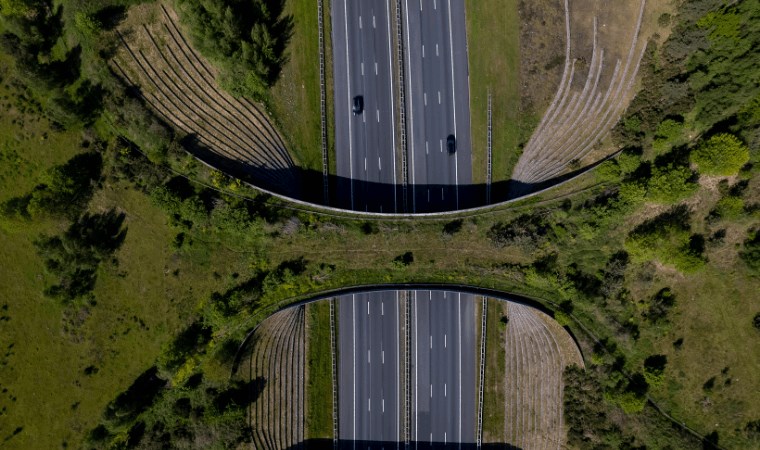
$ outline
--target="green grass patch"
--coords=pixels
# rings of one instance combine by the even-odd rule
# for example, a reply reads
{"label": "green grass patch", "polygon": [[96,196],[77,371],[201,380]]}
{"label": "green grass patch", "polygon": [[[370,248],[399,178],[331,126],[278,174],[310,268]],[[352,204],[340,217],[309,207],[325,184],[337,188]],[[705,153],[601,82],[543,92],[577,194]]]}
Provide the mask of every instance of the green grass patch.
{"label": "green grass patch", "polygon": [[492,182],[508,180],[520,154],[521,125],[519,84],[520,64],[518,0],[466,0],[470,90],[473,178],[474,183],[485,183],[487,174],[487,107],[489,89],[492,97]]}
{"label": "green grass patch", "polygon": [[307,368],[306,439],[333,439],[333,425],[332,404],[333,396],[331,355],[332,349],[330,331],[330,307],[328,301],[320,301],[307,305]]}
{"label": "green grass patch", "polygon": [[506,303],[499,300],[487,299],[486,348],[486,362],[484,380],[483,427],[483,442],[504,443],[506,388],[505,384],[506,370],[505,366],[506,362],[505,337],[506,325],[501,319],[506,316]]}
{"label": "green grass patch", "polygon": [[[284,14],[293,16],[293,34],[288,46],[287,55],[288,61],[283,67],[279,80],[270,90],[270,104],[280,130],[294,155],[304,170],[312,170],[322,174],[321,126],[319,60],[318,19],[316,2],[308,0],[287,0],[285,4]],[[329,9],[326,10],[326,20],[329,20]]]}

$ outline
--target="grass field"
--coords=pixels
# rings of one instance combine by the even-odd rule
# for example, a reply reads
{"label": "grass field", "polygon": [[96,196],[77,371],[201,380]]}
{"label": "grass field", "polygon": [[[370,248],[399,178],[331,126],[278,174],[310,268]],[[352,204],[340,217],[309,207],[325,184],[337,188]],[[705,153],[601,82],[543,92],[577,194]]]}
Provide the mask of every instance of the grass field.
{"label": "grass field", "polygon": [[[289,60],[283,68],[280,78],[271,91],[271,104],[281,132],[291,147],[290,149],[297,157],[301,168],[322,173],[322,148],[321,143],[319,53],[317,4],[312,0],[286,0],[284,14],[292,14],[294,22],[293,34],[287,51]],[[326,20],[329,20],[329,5],[326,6]]]}
{"label": "grass field", "polygon": [[477,184],[485,183],[487,174],[487,107],[489,90],[492,98],[492,182],[508,180],[520,154],[518,146],[520,142],[522,119],[520,115],[520,55],[519,38],[520,26],[517,0],[466,0],[470,87],[470,96],[473,167],[473,182]]}
{"label": "grass field", "polygon": [[307,363],[306,416],[306,439],[333,439],[333,426],[332,403],[333,396],[332,375],[332,350],[330,332],[330,312],[329,301],[320,301],[307,305]]}
{"label": "grass field", "polygon": [[506,373],[505,366],[506,360],[504,334],[506,327],[501,321],[502,316],[506,315],[506,302],[492,299],[487,299],[488,306],[486,331],[487,337],[485,377],[484,384],[483,425],[483,443],[503,443],[505,430],[504,426],[505,420],[505,403],[506,399],[505,392],[506,387],[504,378]]}

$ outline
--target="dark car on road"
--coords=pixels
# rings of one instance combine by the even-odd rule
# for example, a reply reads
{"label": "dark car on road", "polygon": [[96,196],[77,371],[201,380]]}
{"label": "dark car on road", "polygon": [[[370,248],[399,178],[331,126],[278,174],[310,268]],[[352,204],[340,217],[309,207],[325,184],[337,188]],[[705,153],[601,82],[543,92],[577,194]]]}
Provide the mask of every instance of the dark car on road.
{"label": "dark car on road", "polygon": [[354,115],[361,114],[363,111],[364,107],[363,96],[359,95],[353,98],[353,113]]}
{"label": "dark car on road", "polygon": [[447,147],[447,149],[449,154],[454,154],[456,151],[456,141],[455,136],[452,134],[447,137],[446,143]]}

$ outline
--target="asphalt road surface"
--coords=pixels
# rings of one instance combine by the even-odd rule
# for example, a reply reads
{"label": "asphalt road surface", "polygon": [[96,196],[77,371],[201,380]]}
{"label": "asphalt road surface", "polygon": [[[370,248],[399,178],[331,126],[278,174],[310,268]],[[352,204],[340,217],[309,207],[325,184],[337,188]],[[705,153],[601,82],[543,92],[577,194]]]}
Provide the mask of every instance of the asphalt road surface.
{"label": "asphalt road surface", "polygon": [[339,437],[342,448],[353,448],[357,441],[395,443],[403,442],[401,426],[401,400],[400,391],[402,362],[401,358],[398,295],[397,290],[342,296],[338,301],[339,323],[339,376],[338,380],[339,396]]}
{"label": "asphalt road surface", "polygon": [[[412,193],[412,212],[432,212],[459,209],[471,205],[474,199],[465,198],[460,187],[472,185],[472,172],[469,103],[469,83],[464,0],[404,0],[403,16],[405,30],[406,70],[408,121],[409,180]],[[447,152],[446,141],[448,135],[454,135],[456,140],[456,153],[452,155]]]}
{"label": "asphalt road surface", "polygon": [[[457,448],[456,443],[474,443],[476,428],[476,374],[475,303],[472,295],[440,291],[415,291],[410,299],[410,374],[411,392],[409,437],[415,448]],[[338,347],[339,437],[341,448],[392,448],[394,442],[398,448],[404,441],[404,400],[402,392],[406,376],[404,372],[405,344],[400,325],[403,311],[399,311],[398,294],[396,290],[343,296],[338,301],[339,326],[338,333]]]}
{"label": "asphalt road surface", "polygon": [[466,294],[438,291],[416,291],[412,297],[411,344],[411,439],[418,449],[440,448],[448,446],[455,449],[454,443],[474,443],[476,430],[476,360],[474,297]]}
{"label": "asphalt road surface", "polygon": [[[336,0],[331,3],[334,76],[336,169],[338,177],[337,194],[338,207],[362,211],[394,213],[398,211],[398,194],[400,190],[396,183],[395,102],[394,96],[390,25],[390,0]],[[355,115],[352,110],[354,96],[364,96],[364,112]]]}

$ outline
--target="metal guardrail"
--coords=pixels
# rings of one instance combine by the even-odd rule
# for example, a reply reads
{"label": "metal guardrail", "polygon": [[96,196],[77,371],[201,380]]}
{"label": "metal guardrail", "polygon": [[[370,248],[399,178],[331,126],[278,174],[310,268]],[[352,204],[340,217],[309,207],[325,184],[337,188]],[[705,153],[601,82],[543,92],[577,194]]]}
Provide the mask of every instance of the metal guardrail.
{"label": "metal guardrail", "polygon": [[318,12],[318,25],[319,47],[320,86],[321,125],[322,165],[323,163],[323,188],[324,204],[329,206],[329,169],[327,135],[327,118],[326,95],[325,58],[324,33],[324,21],[323,0],[317,0]]}
{"label": "metal guardrail", "polygon": [[402,195],[404,212],[408,212],[408,179],[407,156],[406,116],[405,87],[405,74],[402,19],[401,0],[396,0],[396,19],[397,41],[397,54],[399,82],[399,93],[401,144],[402,166]]}
{"label": "metal guardrail", "polygon": [[333,413],[333,442],[334,450],[338,450],[338,431],[338,400],[337,377],[337,347],[335,327],[335,297],[329,301],[330,309],[330,326],[332,366],[333,405],[332,411]]}
{"label": "metal guardrail", "polygon": [[486,343],[487,304],[487,299],[484,295],[482,298],[482,312],[481,335],[480,364],[480,372],[479,377],[480,381],[479,386],[479,399],[478,414],[477,437],[477,447],[480,448],[482,443],[483,423],[484,384],[485,359]]}
{"label": "metal guardrail", "polygon": [[486,192],[486,204],[491,205],[491,195],[492,173],[492,99],[490,89],[488,89],[487,112],[487,169]]}
{"label": "metal guardrail", "polygon": [[404,438],[405,448],[409,448],[411,441],[411,415],[410,411],[411,405],[411,368],[410,363],[411,341],[410,316],[412,298],[413,294],[412,291],[406,291],[406,305],[404,318],[405,328],[405,377],[404,381],[405,385],[405,401]]}

